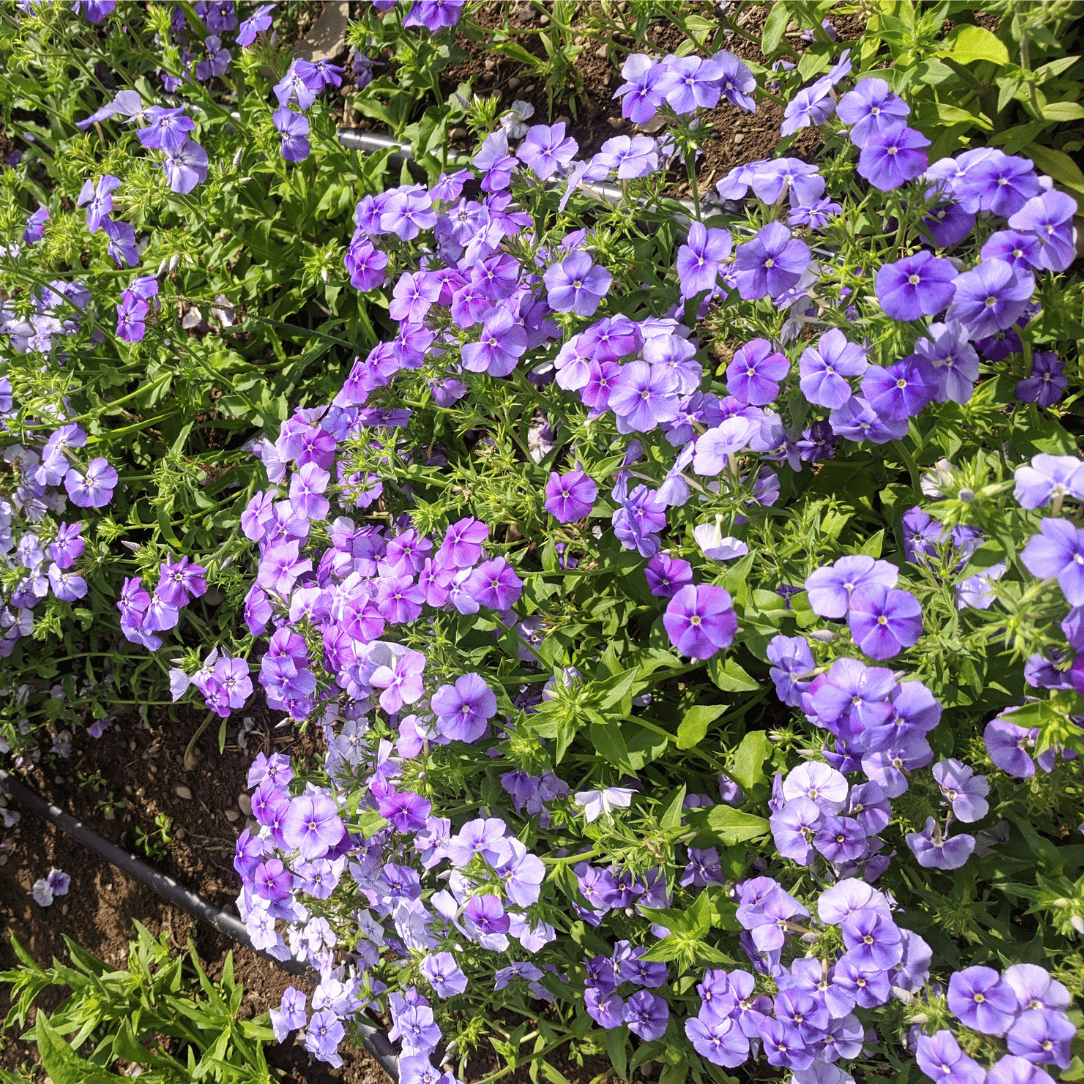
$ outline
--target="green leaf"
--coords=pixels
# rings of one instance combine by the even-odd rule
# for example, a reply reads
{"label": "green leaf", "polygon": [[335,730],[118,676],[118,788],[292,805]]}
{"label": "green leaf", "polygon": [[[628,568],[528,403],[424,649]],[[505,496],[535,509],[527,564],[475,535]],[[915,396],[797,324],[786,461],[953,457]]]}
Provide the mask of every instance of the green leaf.
{"label": "green leaf", "polygon": [[628,1047],[625,1027],[607,1029],[605,1036],[606,1049],[614,1069],[619,1078],[623,1080],[628,1079]]}
{"label": "green leaf", "polygon": [[776,2],[772,5],[762,33],[761,49],[765,56],[770,58],[778,48],[784,37],[790,17],[789,5],[783,0],[776,0]]}
{"label": "green leaf", "polygon": [[706,825],[706,830],[715,841],[724,846],[732,846],[739,843],[763,837],[768,833],[769,824],[766,818],[739,811],[725,805],[717,805],[702,814],[696,819]]}
{"label": "green leaf", "polygon": [[880,558],[882,551],[884,536],[884,529],[881,529],[867,539],[861,546],[858,552],[864,555],[870,556],[876,559]]}
{"label": "green leaf", "polygon": [[1047,104],[1042,110],[1042,114],[1047,120],[1057,122],[1065,122],[1077,120],[1084,118],[1084,108],[1079,103],[1065,101]]}
{"label": "green leaf", "polygon": [[678,728],[676,745],[681,750],[694,748],[705,738],[709,724],[721,716],[727,709],[729,705],[721,704],[715,705],[698,705],[691,708],[686,712]]}
{"label": "green leaf", "polygon": [[751,676],[736,662],[731,658],[723,659],[717,656],[708,664],[708,674],[712,681],[724,692],[746,692],[759,691],[761,687],[761,682]]}
{"label": "green leaf", "polygon": [[667,831],[676,829],[681,826],[682,810],[688,786],[681,784],[664,799],[665,810],[659,819],[660,826]]}
{"label": "green leaf", "polygon": [[72,1050],[62,1036],[51,1025],[42,1011],[37,1018],[34,1030],[43,1066],[55,1084],[127,1084],[127,1078],[109,1072],[82,1058]]}
{"label": "green leaf", "polygon": [[757,785],[765,781],[763,765],[770,752],[770,746],[766,731],[751,731],[744,736],[735,754],[734,763],[730,773],[732,778],[741,786],[746,795]]}
{"label": "green leaf", "polygon": [[965,25],[954,28],[946,38],[941,51],[941,55],[946,55],[960,63],[965,64],[982,61],[988,61],[998,65],[1009,64],[1009,55],[1007,47],[990,31],[978,26]]}

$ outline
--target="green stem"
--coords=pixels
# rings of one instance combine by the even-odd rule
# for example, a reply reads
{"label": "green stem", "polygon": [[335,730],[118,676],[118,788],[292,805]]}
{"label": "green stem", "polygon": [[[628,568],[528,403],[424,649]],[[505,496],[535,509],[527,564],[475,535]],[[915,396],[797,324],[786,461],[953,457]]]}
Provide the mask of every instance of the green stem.
{"label": "green stem", "polygon": [[921,502],[922,496],[919,468],[913,457],[906,448],[901,440],[892,440],[892,445],[905,465],[909,473],[913,490]]}

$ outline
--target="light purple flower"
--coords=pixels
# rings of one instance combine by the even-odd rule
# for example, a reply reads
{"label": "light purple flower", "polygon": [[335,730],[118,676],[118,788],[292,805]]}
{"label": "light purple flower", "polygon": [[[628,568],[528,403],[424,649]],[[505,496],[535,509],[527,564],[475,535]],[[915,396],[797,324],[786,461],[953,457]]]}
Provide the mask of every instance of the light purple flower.
{"label": "light purple flower", "polygon": [[1030,573],[1041,578],[1056,578],[1067,601],[1073,607],[1084,605],[1084,531],[1065,519],[1046,518],[1042,522],[1039,534],[1032,537],[1021,553],[1021,560]]}

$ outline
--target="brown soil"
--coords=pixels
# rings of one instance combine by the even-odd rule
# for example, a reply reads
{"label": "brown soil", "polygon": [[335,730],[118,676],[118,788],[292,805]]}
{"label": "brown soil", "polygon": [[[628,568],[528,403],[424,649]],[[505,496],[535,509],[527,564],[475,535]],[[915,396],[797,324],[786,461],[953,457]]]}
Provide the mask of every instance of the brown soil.
{"label": "brown soil", "polygon": [[[234,914],[239,881],[232,867],[235,840],[245,821],[238,804],[253,755],[288,745],[295,756],[311,752],[314,744],[290,731],[274,731],[272,718],[253,711],[256,722],[245,753],[237,743],[238,724],[231,721],[223,754],[217,750],[217,718],[201,740],[196,762],[184,768],[184,748],[203,716],[192,711],[178,711],[175,718],[161,717],[144,726],[135,715],[118,721],[97,741],[84,736],[71,758],[47,770],[37,769],[23,781],[105,838],[137,854],[137,828],[152,835],[158,813],[170,818],[172,839],[165,856],[150,863],[212,904]],[[67,962],[66,935],[113,966],[125,967],[135,918],[157,935],[167,930],[172,948],[181,953],[190,936],[212,979],[220,977],[227,952],[233,950],[236,976],[246,991],[241,1016],[256,1016],[277,1005],[286,986],[306,987],[305,983],[175,908],[34,814],[20,810],[22,817],[16,828],[0,831],[0,838],[10,851],[0,855],[0,971],[18,966],[9,940],[13,934],[35,959],[46,965],[54,956]],[[350,1084],[378,1084],[387,1077],[365,1050],[344,1053],[344,1067],[336,1071],[311,1058],[299,1045],[267,1046],[268,1062],[295,1084],[321,1084],[335,1079]],[[31,885],[55,867],[71,875],[70,892],[43,909],[32,900]],[[16,1041],[13,1033],[0,1041],[0,1068],[12,1071],[37,1065],[35,1044]],[[99,790],[80,784],[77,774],[100,774]],[[123,805],[111,821],[105,816],[110,797]],[[0,988],[0,1020],[9,1009],[4,990]]]}

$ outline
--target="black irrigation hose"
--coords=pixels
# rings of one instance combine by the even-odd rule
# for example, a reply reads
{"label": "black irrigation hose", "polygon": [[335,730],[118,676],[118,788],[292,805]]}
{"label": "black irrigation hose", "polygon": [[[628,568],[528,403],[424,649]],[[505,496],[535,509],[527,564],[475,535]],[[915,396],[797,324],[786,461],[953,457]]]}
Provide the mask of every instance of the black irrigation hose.
{"label": "black irrigation hose", "polygon": [[[174,905],[207,922],[218,931],[294,976],[311,976],[315,974],[309,966],[294,959],[280,960],[255,947],[244,924],[233,916],[213,906],[175,881],[114,844],[102,838],[82,823],[16,780],[0,768],[0,790],[9,794],[21,805],[58,826],[62,831]],[[397,1056],[392,1043],[386,1032],[375,1026],[358,1022],[357,1027],[366,1049],[393,1081],[398,1081]]]}

